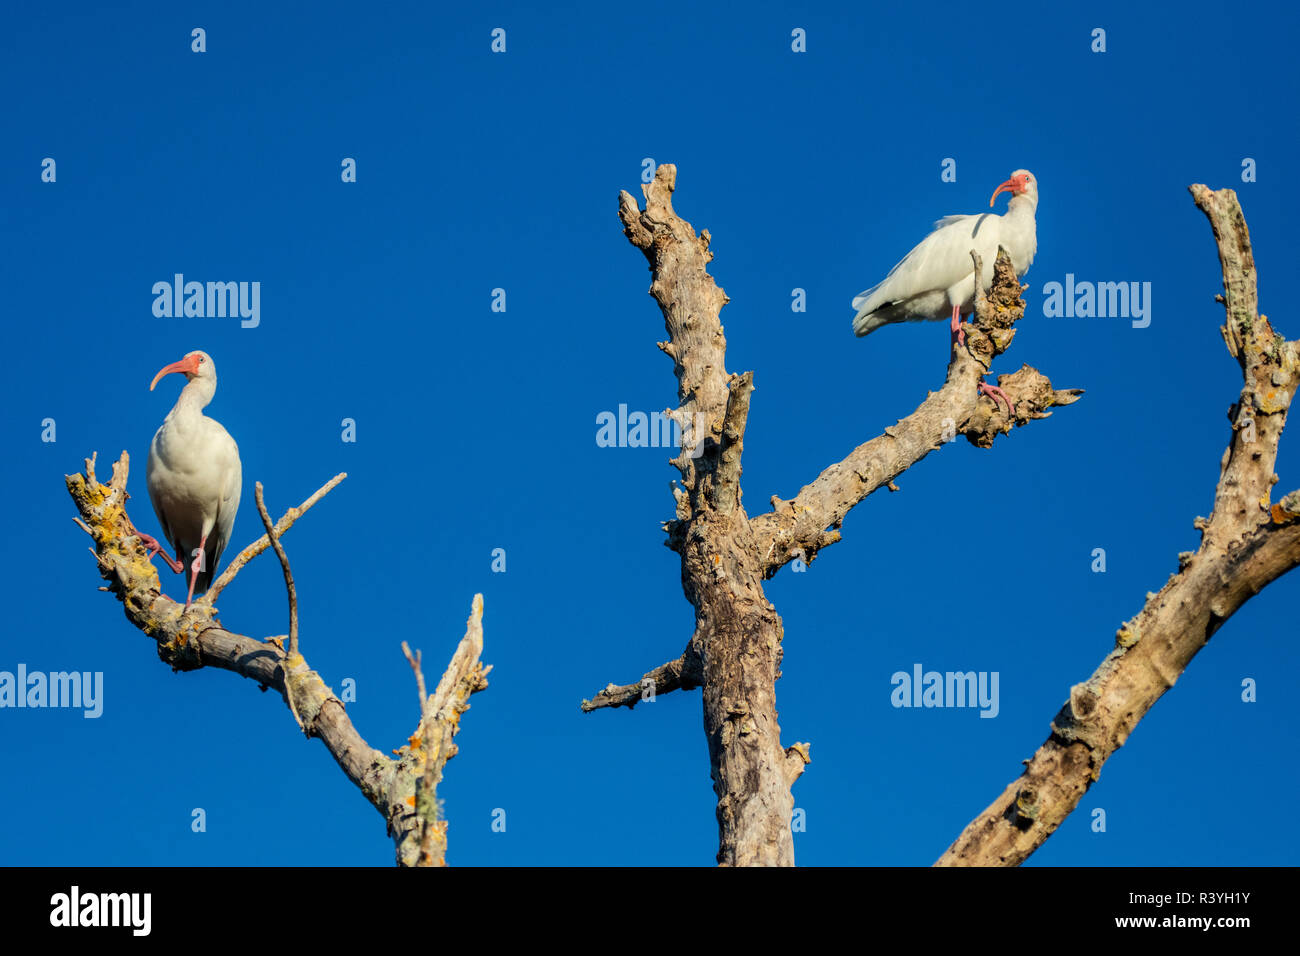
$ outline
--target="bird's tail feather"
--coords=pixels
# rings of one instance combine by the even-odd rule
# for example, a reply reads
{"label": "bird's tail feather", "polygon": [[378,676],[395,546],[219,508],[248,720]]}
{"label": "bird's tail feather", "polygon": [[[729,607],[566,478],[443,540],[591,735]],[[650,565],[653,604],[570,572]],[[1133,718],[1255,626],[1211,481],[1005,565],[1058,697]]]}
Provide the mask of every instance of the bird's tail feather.
{"label": "bird's tail feather", "polygon": [[857,314],[853,321],[853,329],[856,336],[860,337],[865,336],[883,325],[887,324],[887,320],[878,314],[873,314],[862,311]]}

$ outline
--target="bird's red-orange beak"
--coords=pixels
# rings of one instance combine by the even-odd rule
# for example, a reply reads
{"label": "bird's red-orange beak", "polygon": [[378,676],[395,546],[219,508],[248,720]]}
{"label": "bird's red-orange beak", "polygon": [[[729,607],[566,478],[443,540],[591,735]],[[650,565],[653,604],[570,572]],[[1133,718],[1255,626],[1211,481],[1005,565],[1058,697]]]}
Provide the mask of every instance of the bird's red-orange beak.
{"label": "bird's red-orange beak", "polygon": [[1023,177],[1012,177],[998,186],[990,199],[990,209],[994,206],[996,196],[1004,190],[1016,195],[1024,191],[1025,185]]}
{"label": "bird's red-orange beak", "polygon": [[164,367],[157,373],[150,385],[150,391],[154,390],[156,385],[165,375],[175,372],[193,374],[197,372],[199,365],[199,359],[197,355],[191,355]]}

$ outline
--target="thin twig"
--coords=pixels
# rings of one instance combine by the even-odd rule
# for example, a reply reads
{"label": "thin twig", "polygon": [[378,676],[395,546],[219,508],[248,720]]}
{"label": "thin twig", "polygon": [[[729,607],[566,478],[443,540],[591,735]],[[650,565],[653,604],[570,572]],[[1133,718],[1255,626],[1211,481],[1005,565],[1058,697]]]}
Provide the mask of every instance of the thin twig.
{"label": "thin twig", "polygon": [[288,593],[290,622],[289,629],[289,644],[288,655],[291,659],[298,654],[298,613],[296,591],[288,558],[279,540],[279,536],[271,521],[263,499],[263,487],[261,482],[255,482],[255,497],[258,510],[273,547],[281,563]]}
{"label": "thin twig", "polygon": [[[211,605],[244,565],[270,547],[270,538],[264,535],[242,550],[212,584],[199,601]],[[289,509],[275,525],[276,536],[282,536],[297,520],[326,494],[347,477],[347,473],[340,473],[333,478],[297,507]]]}
{"label": "thin twig", "polygon": [[[228,631],[216,622],[214,609],[196,602],[187,615],[158,591],[157,568],[140,559],[132,538],[137,534],[125,512],[129,456],[124,452],[114,465],[111,483],[104,486],[91,474],[66,476],[65,482],[83,522],[94,531],[100,550],[90,549],[100,563],[100,573],[122,604],[128,619],[157,643],[159,658],[175,670],[188,671],[212,667],[236,673],[281,694],[295,720],[307,737],[320,739],[339,766],[384,819],[396,846],[399,866],[445,863],[446,827],[438,818],[435,788],[446,760],[456,751],[452,740],[470,695],[485,688],[490,667],[482,665],[481,596],[476,595],[469,625],[452,661],[452,676],[443,681],[455,690],[446,699],[446,718],[429,721],[440,733],[425,738],[436,746],[420,748],[436,755],[432,770],[421,761],[395,760],[369,745],[352,724],[343,703],[300,655],[287,654],[278,636],[261,641]],[[271,546],[272,530],[277,540],[286,528],[346,475],[340,475],[301,506],[292,510],[262,538],[257,552]],[[260,485],[258,489],[259,517],[269,523]],[[422,801],[411,813],[418,782]],[[428,708],[433,715],[438,695],[432,696]],[[94,456],[86,461],[88,472],[94,472]]]}
{"label": "thin twig", "polygon": [[418,861],[420,865],[429,865],[442,856],[436,852],[436,803],[433,798],[440,769],[439,754],[435,748],[434,731],[437,724],[421,666],[422,653],[418,650],[413,653],[404,640],[401,646],[415,676],[420,702],[420,720],[417,729],[420,738],[423,766],[416,788],[415,809],[420,822]]}
{"label": "thin twig", "polygon": [[401,645],[404,654],[414,673],[417,684],[417,689],[419,696],[422,721],[428,714],[429,701],[427,696],[425,680],[421,667],[422,654],[417,650],[413,654],[405,640]]}

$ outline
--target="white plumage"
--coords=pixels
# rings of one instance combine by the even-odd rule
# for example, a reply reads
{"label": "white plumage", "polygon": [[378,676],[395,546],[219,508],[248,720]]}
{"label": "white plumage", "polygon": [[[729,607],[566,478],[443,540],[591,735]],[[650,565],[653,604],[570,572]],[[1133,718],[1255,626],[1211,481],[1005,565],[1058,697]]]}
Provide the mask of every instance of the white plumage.
{"label": "white plumage", "polygon": [[[147,467],[147,485],[150,499],[165,538],[176,549],[177,562],[168,561],[175,570],[188,569],[189,585],[186,607],[191,603],[195,591],[204,592],[212,580],[222,553],[229,542],[242,491],[242,470],[237,445],[223,426],[202,413],[215,394],[217,379],[214,364],[206,352],[192,351],[179,361],[160,370],[149,387],[151,392],[161,378],[172,372],[184,373],[188,382],[152,440]],[[195,553],[202,550],[201,562]]]}
{"label": "white plumage", "polygon": [[975,293],[972,248],[979,252],[982,260],[981,285],[986,292],[991,286],[998,246],[1004,247],[1010,256],[1018,277],[1027,272],[1036,251],[1035,212],[1038,198],[1036,177],[1021,168],[996,189],[990,201],[990,208],[999,192],[1008,191],[1013,194],[1005,215],[984,214],[947,216],[935,222],[933,231],[898,263],[879,284],[855,297],[852,304],[857,311],[853,324],[855,334],[863,337],[886,323],[951,318],[955,335],[962,315],[972,312]]}

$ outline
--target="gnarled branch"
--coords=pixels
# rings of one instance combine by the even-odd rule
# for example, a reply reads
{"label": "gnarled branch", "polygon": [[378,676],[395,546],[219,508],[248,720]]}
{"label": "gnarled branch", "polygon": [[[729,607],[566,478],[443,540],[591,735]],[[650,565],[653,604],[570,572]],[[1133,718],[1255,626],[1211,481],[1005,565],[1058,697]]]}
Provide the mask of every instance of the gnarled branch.
{"label": "gnarled branch", "polygon": [[435,792],[445,765],[458,751],[452,739],[459,731],[460,715],[469,708],[468,697],[488,687],[486,678],[492,666],[484,667],[480,661],[483,644],[481,619],[483,606],[482,595],[475,595],[465,634],[433,694],[426,696],[426,687],[418,650],[413,656],[405,641],[402,648],[415,674],[421,702],[421,721],[411,739],[410,754],[416,758],[414,797],[414,824],[405,831],[398,843],[398,862],[411,866],[444,865],[446,848],[446,821],[441,816]]}
{"label": "gnarled branch", "polygon": [[1084,392],[1080,389],[1055,390],[1046,376],[1026,365],[1016,372],[999,376],[998,384],[1014,404],[1014,415],[998,401],[977,391],[977,385],[997,355],[1006,350],[1015,334],[1012,324],[1024,315],[1023,291],[1008,257],[1001,250],[995,265],[994,284],[987,297],[979,291],[973,322],[965,325],[966,347],[954,344],[945,382],[939,391],[930,393],[915,411],[828,468],[789,501],[773,496],[771,511],[754,517],[751,523],[764,551],[764,575],[769,578],[792,559],[811,562],[822,549],[840,540],[839,527],[849,511],[880,487],[889,487],[899,475],[960,434],[982,449],[991,447],[997,435],[1009,432],[1011,427],[1051,416],[1051,408],[1074,403]]}
{"label": "gnarled branch", "polygon": [[1103,765],[1225,621],[1252,596],[1300,563],[1300,490],[1270,505],[1278,443],[1300,375],[1300,342],[1283,340],[1258,313],[1254,266],[1246,224],[1234,191],[1191,186],[1196,203],[1209,219],[1218,245],[1225,291],[1224,341],[1243,370],[1243,391],[1232,415],[1232,433],[1223,460],[1211,518],[1195,520],[1202,534],[1199,550],[1179,555],[1179,569],[1116,634],[1116,645],[1089,679],[1071,689],[1068,700],[1052,723],[1052,733],[1029,761],[1022,775],[971,823],[938,861],[938,865],[1017,865],[1039,847],[1074,808],[1098,776]]}
{"label": "gnarled branch", "polygon": [[[674,463],[681,472],[683,491],[677,496],[676,520],[669,523],[670,542],[681,557],[683,587],[697,614],[692,647],[700,662],[704,715],[719,822],[718,863],[725,865],[792,865],[794,849],[789,823],[793,807],[785,748],[781,745],[774,690],[780,662],[781,620],[762,592],[761,563],[740,494],[741,456],[753,376],[729,376],[725,367],[725,339],[718,313],[728,300],[706,269],[712,257],[708,230],[697,233],[671,207],[677,169],[662,164],[651,183],[644,185],[645,209],[626,192],[620,193],[619,214],[626,236],[646,256],[652,275],[650,292],[659,304],[670,340],[660,348],[672,358],[678,382],[679,419],[706,423],[702,445],[681,452]],[[631,703],[626,690],[606,695],[606,699]]]}
{"label": "gnarled branch", "polygon": [[[446,839],[436,845],[436,856],[420,851],[426,845],[427,821],[416,798],[417,778],[427,779],[431,767],[435,769],[434,783],[440,778],[442,763],[455,752],[450,743],[468,695],[484,688],[486,671],[477,661],[482,648],[481,596],[476,596],[468,630],[443,681],[452,681],[445,692],[441,683],[432,722],[438,724],[434,747],[407,745],[389,757],[367,744],[352,724],[341,701],[300,655],[223,628],[209,594],[186,609],[162,594],[158,574],[125,511],[129,456],[123,451],[106,486],[95,475],[95,455],[86,460],[86,473],[66,476],[66,484],[80,514],[79,521],[95,541],[94,555],[108,587],[123,603],[128,620],[156,642],[159,657],[178,671],[213,667],[238,674],[279,692],[307,737],[320,738],[342,770],[385,818],[397,848],[399,865],[441,863]],[[340,475],[275,525],[276,538],[344,476]],[[245,562],[272,543],[266,536],[240,554]],[[279,548],[288,583],[287,559]],[[238,568],[227,568],[227,582]],[[258,485],[259,511],[264,510]]]}
{"label": "gnarled branch", "polygon": [[703,679],[702,663],[692,643],[681,656],[646,673],[638,682],[625,685],[609,684],[591,699],[582,701],[581,710],[586,713],[605,708],[626,707],[630,710],[645,697],[647,689],[655,696],[677,690],[689,690],[699,686]]}
{"label": "gnarled branch", "polygon": [[[658,347],[674,361],[679,403],[674,418],[707,423],[703,446],[676,457],[683,487],[674,490],[675,518],[665,523],[669,545],[681,556],[683,589],[696,611],[696,629],[686,654],[646,674],[659,688],[701,686],[720,834],[718,860],[723,865],[791,865],[793,860],[791,787],[809,761],[809,744],[782,747],[775,705],[775,683],[780,674],[783,623],[763,591],[763,581],[793,557],[813,558],[818,550],[839,539],[839,524],[852,506],[957,433],[984,447],[1013,425],[1048,416],[1050,408],[1076,400],[1078,390],[1058,391],[1032,368],[1001,377],[999,384],[1015,404],[1015,413],[980,395],[977,386],[993,358],[1011,343],[1013,321],[1022,314],[1021,288],[1004,253],[996,264],[997,283],[989,300],[980,299],[974,324],[966,327],[965,346],[954,351],[945,386],[912,415],[826,471],[792,502],[773,501],[773,512],[751,520],[742,505],[741,462],[754,375],[728,375],[725,366],[725,339],[718,313],[728,300],[706,269],[713,256],[707,229],[698,234],[671,206],[677,169],[664,164],[644,187],[644,209],[626,192],[620,193],[619,216],[628,239],[646,256],[652,275],[650,292],[660,307],[669,337]],[[636,704],[642,684],[609,687],[582,705],[584,711]]]}

